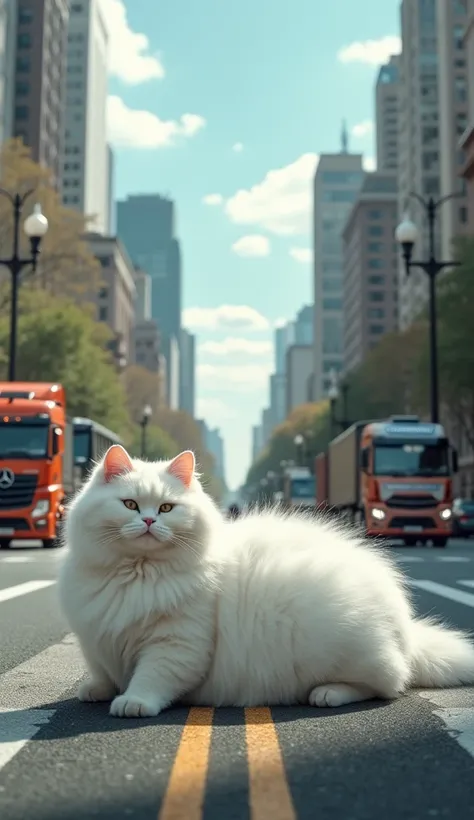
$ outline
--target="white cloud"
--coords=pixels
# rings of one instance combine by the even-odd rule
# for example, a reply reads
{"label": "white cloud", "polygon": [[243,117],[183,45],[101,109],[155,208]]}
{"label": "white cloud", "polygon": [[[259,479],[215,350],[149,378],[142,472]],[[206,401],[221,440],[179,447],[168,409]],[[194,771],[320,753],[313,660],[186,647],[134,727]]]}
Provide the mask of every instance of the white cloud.
{"label": "white cloud", "polygon": [[305,264],[312,262],[313,258],[313,252],[311,248],[301,248],[295,247],[290,249],[289,253],[291,257],[300,263]]}
{"label": "white cloud", "polygon": [[209,424],[218,426],[225,420],[234,419],[236,416],[236,412],[234,408],[230,406],[220,399],[207,397],[197,397],[197,417],[205,419]]}
{"label": "white cloud", "polygon": [[373,121],[369,120],[365,120],[353,126],[351,131],[352,135],[356,138],[363,138],[372,134],[373,133],[374,125]]}
{"label": "white cloud", "polygon": [[376,161],[374,157],[370,156],[368,157],[364,157],[363,160],[363,166],[364,170],[368,172],[372,172],[376,170]]}
{"label": "white cloud", "polygon": [[271,356],[273,352],[273,346],[271,341],[261,341],[235,337],[228,337],[219,342],[210,340],[202,343],[199,347],[199,353],[206,354],[219,357],[236,354],[242,354],[252,356]]}
{"label": "white cloud", "polygon": [[211,384],[214,388],[216,384],[230,388],[234,387],[240,391],[251,390],[255,390],[265,386],[268,379],[272,371],[273,364],[270,362],[264,364],[234,365],[221,365],[201,364],[197,366],[197,376],[200,382],[204,384]]}
{"label": "white cloud", "polygon": [[277,235],[288,236],[306,233],[309,229],[309,219],[312,206],[312,181],[318,160],[317,154],[308,153],[300,156],[296,161],[284,167],[269,171],[261,182],[249,189],[240,189],[226,203],[226,213],[234,223],[242,225],[256,225]]}
{"label": "white cloud", "polygon": [[143,33],[134,32],[129,25],[126,8],[123,0],[101,0],[102,10],[109,35],[108,54],[109,72],[131,86],[155,79],[160,79],[164,77],[165,73],[162,63],[157,55],[149,52],[150,46],[148,37]]}
{"label": "white cloud", "polygon": [[248,235],[242,237],[233,244],[232,247],[233,252],[238,255],[244,257],[264,257],[270,255],[270,243],[268,238],[262,235]]}
{"label": "white cloud", "polygon": [[274,328],[278,329],[286,326],[290,320],[284,317],[279,317],[273,324]]}
{"label": "white cloud", "polygon": [[374,66],[381,65],[389,61],[390,56],[401,53],[402,45],[400,36],[391,35],[383,37],[377,40],[356,41],[343,48],[339,51],[337,56],[339,61],[343,63],[361,63]]}
{"label": "white cloud", "polygon": [[217,206],[222,204],[224,200],[223,196],[218,193],[212,193],[214,194],[209,194],[203,197],[202,202],[209,206]]}
{"label": "white cloud", "polygon": [[239,142],[237,142],[233,145],[232,150],[237,153],[241,153],[244,149],[244,147],[243,143]]}
{"label": "white cloud", "polygon": [[255,309],[246,305],[221,305],[220,307],[214,308],[208,308],[194,307],[183,310],[183,324],[187,327],[193,330],[205,329],[209,330],[230,329],[243,329],[259,331],[269,329],[269,323],[267,319]]}
{"label": "white cloud", "polygon": [[206,122],[203,117],[193,114],[183,114],[179,120],[162,120],[150,111],[129,108],[119,96],[110,95],[107,102],[107,119],[109,136],[113,144],[123,147],[130,147],[144,149],[153,149],[171,146],[179,139],[192,137],[205,126]]}

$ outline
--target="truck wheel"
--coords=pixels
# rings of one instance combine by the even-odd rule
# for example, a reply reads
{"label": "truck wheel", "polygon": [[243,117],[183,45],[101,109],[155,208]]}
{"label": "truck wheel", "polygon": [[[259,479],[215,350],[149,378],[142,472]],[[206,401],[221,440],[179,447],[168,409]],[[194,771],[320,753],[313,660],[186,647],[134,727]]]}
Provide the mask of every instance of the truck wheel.
{"label": "truck wheel", "polygon": [[447,544],[448,539],[445,537],[441,537],[437,538],[432,538],[432,543],[433,547],[438,548],[445,548]]}
{"label": "truck wheel", "polygon": [[43,543],[43,548],[48,549],[54,549],[59,547],[60,543],[59,539],[55,538],[56,539],[44,539],[42,543]]}
{"label": "truck wheel", "polygon": [[417,543],[417,539],[413,538],[404,538],[403,541],[404,545],[408,547],[415,547]]}
{"label": "truck wheel", "polygon": [[10,545],[10,541],[7,539],[0,539],[0,550],[3,549],[9,549]]}

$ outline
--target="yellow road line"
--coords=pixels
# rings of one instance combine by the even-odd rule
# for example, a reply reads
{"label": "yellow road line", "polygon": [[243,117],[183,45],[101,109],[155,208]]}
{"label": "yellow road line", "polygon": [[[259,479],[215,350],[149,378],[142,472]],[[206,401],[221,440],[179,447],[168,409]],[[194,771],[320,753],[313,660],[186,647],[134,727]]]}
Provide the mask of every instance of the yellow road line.
{"label": "yellow road line", "polygon": [[202,820],[213,721],[214,709],[210,708],[191,708],[182,735],[179,747],[176,755],[162,806],[157,820]]}
{"label": "yellow road line", "polygon": [[276,728],[269,708],[246,708],[245,714],[247,751],[249,772],[250,810],[252,820],[266,820],[270,817],[274,820],[296,820],[296,815],[289,789]]}

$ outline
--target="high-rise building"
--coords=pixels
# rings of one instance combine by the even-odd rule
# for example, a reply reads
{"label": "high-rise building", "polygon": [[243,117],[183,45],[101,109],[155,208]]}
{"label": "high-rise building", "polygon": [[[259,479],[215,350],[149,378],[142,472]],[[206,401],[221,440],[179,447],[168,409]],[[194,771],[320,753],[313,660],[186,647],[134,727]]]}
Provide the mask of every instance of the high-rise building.
{"label": "high-rise building", "polygon": [[15,65],[17,21],[17,0],[0,0],[0,123],[0,144],[13,136],[13,112],[15,89]]}
{"label": "high-rise building", "polygon": [[15,96],[13,112],[13,130],[31,149],[34,160],[51,169],[55,183],[59,188],[61,179],[64,131],[64,111],[66,87],[67,35],[70,0],[17,0],[17,18],[15,84]]}
{"label": "high-rise building", "polygon": [[275,372],[278,374],[284,374],[286,365],[286,354],[287,348],[295,342],[294,323],[288,321],[288,323],[276,329],[274,335],[275,361]]}
{"label": "high-rise building", "polygon": [[[464,179],[466,180],[468,204],[468,229],[472,235],[474,231],[474,82],[470,81],[468,84],[468,123],[464,133],[460,141],[460,147],[464,153],[464,165],[462,170]],[[468,78],[474,77],[474,0],[468,0],[466,25],[465,34],[465,47]]]}
{"label": "high-rise building", "polygon": [[300,309],[294,322],[294,343],[298,345],[313,345],[314,325],[314,305],[307,305]]}
{"label": "high-rise building", "polygon": [[137,321],[149,321],[151,318],[151,278],[148,273],[135,266],[134,271],[134,277],[136,289],[136,297],[135,312]]}
{"label": "high-rise building", "polygon": [[362,166],[362,155],[347,153],[347,138],[344,134],[341,154],[321,154],[314,181],[313,216],[314,272],[314,325],[312,397],[316,402],[325,396],[330,385],[329,374],[331,370],[341,371],[343,366],[344,329],[343,324],[343,246],[342,233],[350,210],[357,196],[364,177]]}
{"label": "high-rise building", "polygon": [[151,314],[160,331],[161,349],[167,361],[167,386],[170,406],[174,406],[175,399],[179,404],[179,343],[181,336],[181,257],[179,241],[175,238],[174,217],[174,202],[159,195],[133,195],[117,204],[117,231],[134,263],[151,276],[152,301]]}
{"label": "high-rise building", "polygon": [[71,3],[68,30],[67,90],[65,116],[65,132],[62,177],[62,191],[64,204],[77,210],[91,218],[90,229],[99,233],[106,233],[109,225],[109,163],[106,120],[108,35],[98,0],[83,0]]}
{"label": "high-rise building", "polygon": [[286,378],[286,414],[289,415],[293,409],[299,405],[304,404],[310,400],[308,388],[313,365],[313,345],[299,345],[295,344],[290,346],[287,351]]}
{"label": "high-rise building", "polygon": [[398,123],[400,74],[399,69],[400,57],[394,54],[388,62],[380,67],[375,88],[376,140],[377,170],[382,171],[396,170],[398,166]]}
{"label": "high-rise building", "polygon": [[463,196],[454,198],[445,202],[440,211],[441,243],[441,254],[443,259],[448,260],[453,257],[453,239],[465,232],[468,218],[468,208],[467,195],[460,179],[464,162],[464,153],[459,144],[468,122],[468,74],[464,40],[467,17],[466,0],[437,0],[438,81],[440,144],[440,192],[442,196],[455,192],[464,192]]}
{"label": "high-rise building", "polygon": [[261,424],[252,426],[252,463],[255,462],[264,446],[263,439],[263,429]]}
{"label": "high-rise building", "polygon": [[115,235],[116,231],[115,197],[115,156],[111,145],[107,145],[107,167],[108,189],[107,223],[107,232],[111,235]]}
{"label": "high-rise building", "polygon": [[349,215],[343,236],[344,242],[344,372],[346,373],[360,365],[370,350],[376,346],[384,335],[397,329],[398,323],[397,303],[398,293],[398,247],[393,239],[398,217],[397,176],[396,172],[366,174],[360,193]]}
{"label": "high-rise building", "polygon": [[187,331],[185,328],[181,328],[180,345],[180,409],[184,410],[192,417],[194,417],[195,411],[195,336]]}
{"label": "high-rise building", "polygon": [[211,429],[205,425],[205,445],[208,452],[213,456],[215,464],[215,475],[223,481],[225,482],[224,444],[219,428]]}

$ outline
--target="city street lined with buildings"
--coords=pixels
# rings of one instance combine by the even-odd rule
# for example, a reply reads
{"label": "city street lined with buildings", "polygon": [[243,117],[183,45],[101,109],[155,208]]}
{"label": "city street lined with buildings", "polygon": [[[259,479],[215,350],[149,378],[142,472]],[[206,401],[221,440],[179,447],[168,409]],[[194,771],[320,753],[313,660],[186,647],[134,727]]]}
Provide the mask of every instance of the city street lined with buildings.
{"label": "city street lined with buildings", "polygon": [[[371,702],[338,710],[319,710],[308,707],[260,709],[170,709],[156,719],[122,721],[108,716],[106,705],[78,703],[74,693],[83,673],[83,662],[75,640],[68,634],[58,609],[55,582],[62,554],[31,549],[17,549],[0,555],[0,815],[15,820],[34,815],[39,820],[81,820],[89,817],[176,820],[267,819],[270,811],[274,820],[307,820],[315,815],[336,820],[374,820],[382,815],[390,819],[426,820],[437,816],[458,820],[471,814],[474,763],[474,688],[413,693],[393,703]],[[447,551],[394,549],[394,555],[408,575],[420,613],[442,614],[453,626],[471,628],[474,608],[474,549],[469,541],[452,541]]]}

